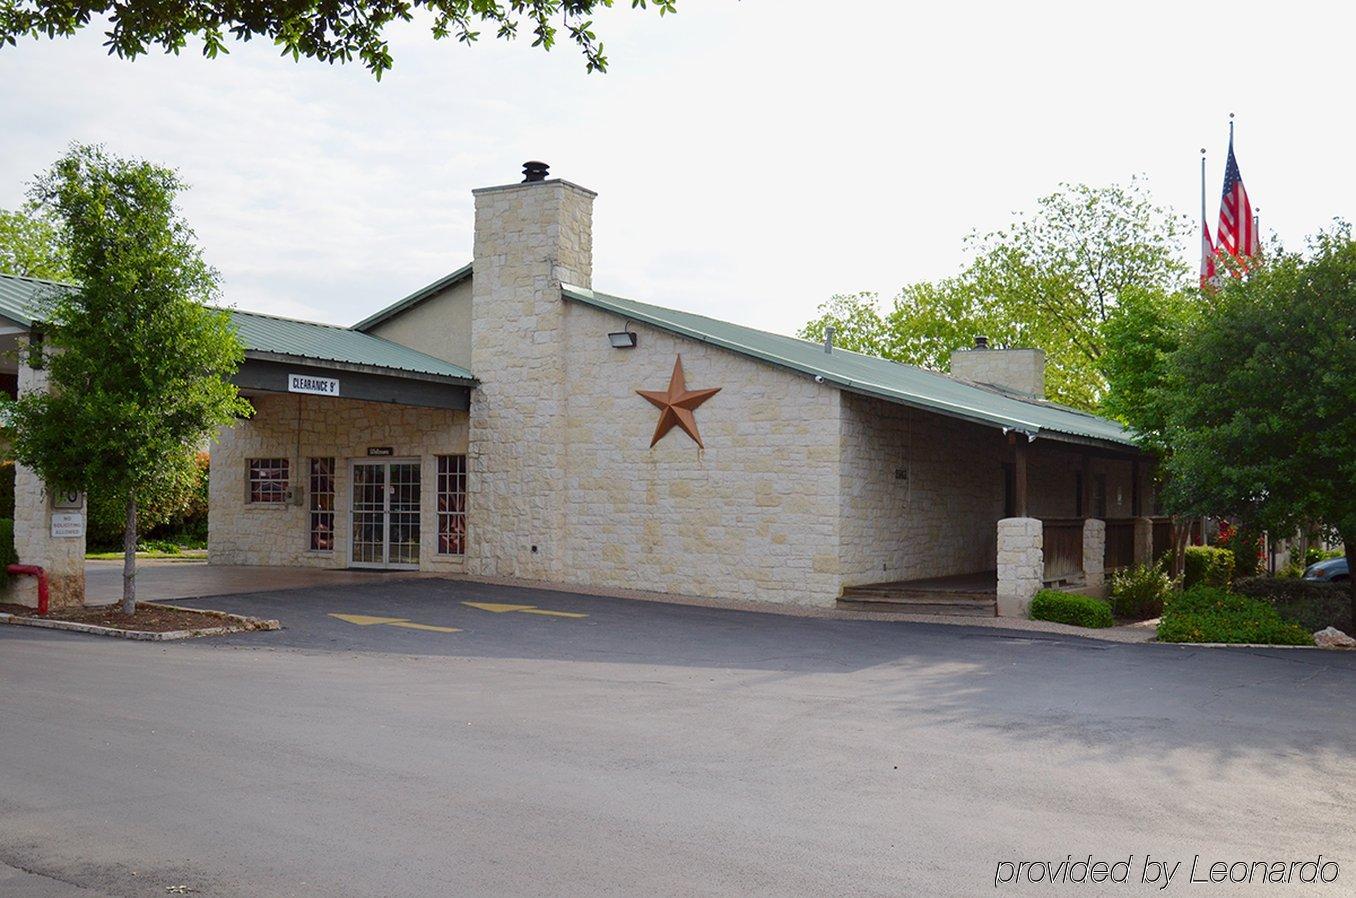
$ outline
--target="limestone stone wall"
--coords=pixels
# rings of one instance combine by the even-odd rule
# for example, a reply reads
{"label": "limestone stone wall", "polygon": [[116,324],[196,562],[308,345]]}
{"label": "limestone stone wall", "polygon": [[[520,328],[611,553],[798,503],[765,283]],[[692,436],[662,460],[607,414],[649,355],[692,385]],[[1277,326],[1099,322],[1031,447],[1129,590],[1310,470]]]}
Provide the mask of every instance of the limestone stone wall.
{"label": "limestone stone wall", "polygon": [[472,393],[470,444],[470,571],[474,574],[572,582],[580,573],[566,566],[563,542],[566,510],[566,388],[562,282],[587,287],[591,284],[592,254],[591,219],[594,193],[563,181],[549,181],[475,190],[475,274],[472,280],[472,371],[483,384]]}
{"label": "limestone stone wall", "polygon": [[[84,560],[86,541],[84,537],[55,537],[51,536],[52,502],[45,485],[35,471],[21,464],[15,464],[15,500],[14,541],[19,563],[38,565],[46,570],[49,588],[49,605],[53,608],[83,604],[84,600]],[[29,576],[12,576],[0,600],[35,607],[38,603],[37,578]],[[33,369],[22,359],[18,371],[18,391],[20,395],[47,390],[47,374],[45,370]]]}
{"label": "limestone stone wall", "polygon": [[[842,400],[841,568],[844,586],[994,570],[997,546],[995,522],[1004,514],[1004,463],[1011,459],[1011,450],[1001,430],[846,392]],[[1028,446],[1028,514],[1035,518],[1077,518],[1075,474],[1084,463],[1080,449],[1041,437]],[[1108,517],[1130,514],[1130,463],[1094,457],[1090,466],[1094,474],[1105,473],[1108,479]]]}
{"label": "limestone stone wall", "polygon": [[993,570],[996,547],[995,523],[1003,513],[1003,464],[1008,452],[1002,431],[867,397],[844,393],[842,403],[841,513],[842,517],[841,564],[844,586]]}
{"label": "limestone stone wall", "polygon": [[1090,590],[1099,590],[1105,584],[1105,550],[1106,526],[1103,520],[1092,518],[1084,521],[1083,538],[1083,569],[1086,587]]}
{"label": "limestone stone wall", "polygon": [[[569,496],[565,509],[564,579],[589,585],[830,606],[838,596],[839,391],[802,375],[637,323],[638,347],[624,350],[610,348],[606,334],[622,329],[623,320],[567,299],[565,320],[567,381],[564,479]],[[667,389],[677,355],[681,353],[688,389],[721,388],[694,412],[705,450],[676,428],[650,449],[660,411],[634,391]]]}
{"label": "limestone stone wall", "polygon": [[1043,530],[1041,521],[1034,518],[1004,518],[997,522],[997,612],[999,616],[1026,617],[1033,597],[1041,589],[1043,572]]}
{"label": "limestone stone wall", "polygon": [[[417,457],[421,462],[421,570],[462,571],[463,558],[437,555],[435,498],[437,454],[466,454],[468,431],[466,412],[305,395],[262,394],[252,397],[256,415],[223,432],[211,451],[209,522],[209,562],[220,564],[273,565],[343,568],[350,564],[351,460],[366,459],[367,446],[391,446],[396,458]],[[336,484],[335,551],[310,552],[309,509],[309,458],[334,456]],[[289,458],[292,489],[297,490],[301,501],[287,506],[248,503],[248,458]]]}

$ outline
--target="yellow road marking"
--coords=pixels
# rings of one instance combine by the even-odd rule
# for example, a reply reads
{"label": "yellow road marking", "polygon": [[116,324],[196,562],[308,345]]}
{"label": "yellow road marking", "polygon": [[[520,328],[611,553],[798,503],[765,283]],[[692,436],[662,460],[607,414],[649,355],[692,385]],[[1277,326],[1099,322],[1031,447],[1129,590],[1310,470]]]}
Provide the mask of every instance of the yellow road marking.
{"label": "yellow road marking", "polygon": [[523,611],[535,608],[535,606],[527,605],[505,604],[495,603],[473,602],[462,602],[462,604],[475,608],[495,613],[502,613],[518,611]]}
{"label": "yellow road marking", "polygon": [[501,613],[516,612],[546,616],[550,616],[579,619],[588,617],[588,614],[540,609],[535,606],[527,605],[475,602],[465,601],[464,605],[498,614]]}
{"label": "yellow road marking", "polygon": [[451,633],[462,632],[459,628],[423,624],[405,621],[393,621],[389,623],[392,626],[431,632]]}
{"label": "yellow road marking", "polygon": [[381,617],[362,615],[330,613],[329,616],[351,623],[363,626],[378,624],[391,624],[408,620],[405,618]]}

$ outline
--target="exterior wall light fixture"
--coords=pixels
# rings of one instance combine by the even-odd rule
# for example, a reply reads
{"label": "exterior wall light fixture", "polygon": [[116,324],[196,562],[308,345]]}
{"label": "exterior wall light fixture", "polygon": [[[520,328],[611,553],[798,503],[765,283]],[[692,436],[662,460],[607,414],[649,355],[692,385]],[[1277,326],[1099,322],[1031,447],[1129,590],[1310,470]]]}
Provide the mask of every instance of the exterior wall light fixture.
{"label": "exterior wall light fixture", "polygon": [[610,344],[613,348],[620,349],[630,349],[636,347],[637,343],[637,335],[631,328],[631,322],[627,321],[623,331],[617,332],[612,332],[608,334]]}

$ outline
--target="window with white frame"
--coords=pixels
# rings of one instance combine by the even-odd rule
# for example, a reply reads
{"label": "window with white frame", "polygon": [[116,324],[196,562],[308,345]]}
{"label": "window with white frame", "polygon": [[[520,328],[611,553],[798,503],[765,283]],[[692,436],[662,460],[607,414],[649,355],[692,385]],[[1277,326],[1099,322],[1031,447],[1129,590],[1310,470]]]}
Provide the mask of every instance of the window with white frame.
{"label": "window with white frame", "polygon": [[464,555],[466,546],[466,457],[462,455],[442,455],[437,457],[437,517],[438,555]]}
{"label": "window with white frame", "polygon": [[289,460],[285,458],[248,459],[248,501],[253,504],[285,504],[289,485]]}
{"label": "window with white frame", "polygon": [[335,500],[335,459],[331,457],[311,457],[309,464],[309,511],[310,551],[329,552],[334,550]]}

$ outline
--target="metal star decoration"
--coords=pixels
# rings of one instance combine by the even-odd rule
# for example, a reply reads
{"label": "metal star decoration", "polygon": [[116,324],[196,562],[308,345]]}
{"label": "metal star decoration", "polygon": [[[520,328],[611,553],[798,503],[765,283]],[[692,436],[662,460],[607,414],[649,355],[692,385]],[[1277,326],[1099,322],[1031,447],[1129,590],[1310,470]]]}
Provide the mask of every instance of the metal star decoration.
{"label": "metal star decoration", "polygon": [[692,438],[700,448],[704,448],[693,413],[696,408],[720,391],[721,388],[698,390],[687,390],[680,354],[676,359],[669,386],[666,391],[656,391],[636,390],[638,394],[662,411],[651,444],[651,448],[674,427],[678,427]]}

